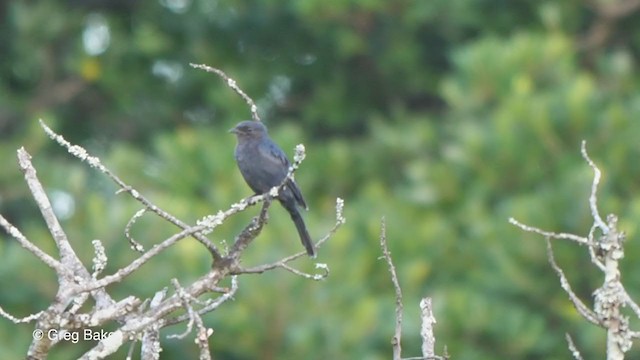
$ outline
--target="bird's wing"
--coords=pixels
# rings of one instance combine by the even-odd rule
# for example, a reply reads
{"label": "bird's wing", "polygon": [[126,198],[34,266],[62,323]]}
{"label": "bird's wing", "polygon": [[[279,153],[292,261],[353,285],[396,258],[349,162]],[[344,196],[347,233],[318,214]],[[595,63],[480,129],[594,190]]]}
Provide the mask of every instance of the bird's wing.
{"label": "bird's wing", "polygon": [[276,144],[269,140],[262,143],[259,149],[260,155],[260,159],[265,162],[263,167],[267,168],[272,169],[273,175],[278,178],[277,182],[281,182],[287,174],[290,164],[285,154]]}
{"label": "bird's wing", "polygon": [[266,192],[272,187],[279,185],[284,181],[288,171],[289,163],[285,155],[278,146],[269,139],[265,139],[255,146],[256,151],[254,156],[252,166],[248,169],[255,175],[251,177],[259,181],[254,189],[258,192]]}
{"label": "bird's wing", "polygon": [[[261,147],[262,157],[266,162],[270,163],[266,168],[270,169],[272,173],[278,180],[277,184],[272,185],[274,186],[279,185],[287,174],[289,170],[290,163],[284,152],[276,144],[271,141],[267,141],[263,147]],[[298,186],[293,180],[288,179],[284,188],[290,190],[297,204],[306,209],[308,209],[307,205]]]}
{"label": "bird's wing", "polygon": [[290,163],[288,159],[282,149],[277,146],[273,141],[266,141],[263,149],[267,152],[266,157],[270,158],[275,162],[277,162],[279,166],[284,166],[288,170]]}

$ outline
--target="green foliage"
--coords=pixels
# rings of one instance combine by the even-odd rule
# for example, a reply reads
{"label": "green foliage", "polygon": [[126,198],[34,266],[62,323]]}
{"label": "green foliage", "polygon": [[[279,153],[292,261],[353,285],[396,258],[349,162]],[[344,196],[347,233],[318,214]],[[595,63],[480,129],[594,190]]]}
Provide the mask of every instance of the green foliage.
{"label": "green foliage", "polygon": [[[0,32],[0,155],[5,165],[0,173],[0,212],[51,255],[57,252],[15,164],[15,150],[22,145],[32,154],[40,177],[79,256],[89,265],[93,252],[91,240],[100,239],[108,250],[108,274],[135,259],[122,230],[140,206],[101,174],[74,159],[46,138],[35,120],[40,117],[71,141],[86,147],[119,176],[153,202],[189,223],[215,212],[250,194],[233,162],[233,138],[226,130],[249,115],[246,104],[216,76],[188,67],[189,62],[206,63],[224,70],[258,103],[272,135],[289,155],[297,143],[305,143],[308,157],[296,175],[311,208],[304,216],[315,239],[333,226],[336,196],[345,198],[346,225],[319,251],[318,261],[327,263],[332,273],[325,282],[309,282],[282,271],[242,277],[236,299],[204,318],[215,331],[210,343],[216,358],[386,359],[391,356],[390,340],[394,323],[394,294],[385,263],[379,260],[380,217],[386,216],[388,242],[398,269],[405,300],[404,356],[420,354],[418,304],[422,296],[434,297],[438,348],[446,344],[454,359],[568,359],[563,333],[570,332],[586,358],[603,357],[605,334],[578,317],[546,261],[544,239],[520,232],[506,222],[509,216],[542,228],[585,235],[591,223],[587,200],[593,174],[578,152],[582,139],[604,174],[599,201],[602,215],[616,213],[629,237],[622,275],[630,293],[639,297],[640,276],[633,266],[639,256],[637,219],[640,215],[638,140],[640,133],[637,58],[637,15],[630,15],[602,48],[586,51],[579,40],[593,21],[582,2],[492,1],[339,1],[301,0],[285,4],[273,1],[195,2],[95,2],[67,4],[49,1],[2,4],[5,31]],[[6,235],[0,236],[0,307],[23,316],[44,308],[56,294],[54,274]],[[211,259],[196,241],[187,238],[114,288],[119,299],[131,294],[147,298],[175,277],[183,284],[207,271]],[[290,219],[279,206],[272,207],[268,226],[246,252],[246,266],[272,261],[301,249]],[[586,302],[602,280],[582,247],[557,243],[557,258]],[[4,359],[24,357],[33,328],[0,319],[0,353]],[[148,248],[177,230],[149,213],[133,226],[132,235]],[[91,24],[108,24],[110,39],[105,52],[89,55],[81,37]],[[258,210],[252,208],[228,221],[210,237],[218,244],[227,244]],[[194,358],[198,351],[191,341],[163,340],[165,358]],[[93,344],[65,344],[50,357],[56,359],[75,358]],[[294,266],[313,273],[313,262],[302,258]],[[163,330],[163,335],[183,332],[182,325]]]}

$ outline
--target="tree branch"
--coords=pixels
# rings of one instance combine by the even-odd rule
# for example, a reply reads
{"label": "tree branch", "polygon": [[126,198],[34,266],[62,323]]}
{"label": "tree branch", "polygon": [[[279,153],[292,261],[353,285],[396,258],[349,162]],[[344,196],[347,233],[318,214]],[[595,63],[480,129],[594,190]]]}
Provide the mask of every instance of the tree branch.
{"label": "tree branch", "polygon": [[380,244],[383,252],[383,257],[386,261],[388,266],[395,292],[396,302],[396,308],[395,312],[396,316],[396,322],[394,335],[391,342],[393,349],[393,356],[394,360],[401,360],[401,342],[402,320],[402,313],[403,309],[402,300],[402,293],[397,276],[396,270],[392,260],[391,255],[388,249],[386,235],[386,224],[384,216],[381,220]]}
{"label": "tree branch", "polygon": [[[626,352],[631,348],[633,339],[637,338],[638,332],[630,330],[628,317],[622,314],[621,308],[627,305],[631,307],[636,316],[640,318],[640,307],[630,297],[624,288],[619,270],[619,262],[624,256],[623,244],[625,237],[624,233],[618,230],[618,221],[616,216],[612,214],[608,215],[606,223],[600,217],[597,205],[597,191],[602,173],[587,154],[585,140],[581,145],[581,153],[584,159],[593,170],[594,174],[588,202],[593,222],[587,238],[571,234],[549,232],[522,224],[510,217],[509,222],[517,226],[523,230],[540,234],[545,237],[547,244],[548,261],[560,279],[561,286],[567,294],[580,315],[590,322],[607,330],[607,359],[623,359]],[[603,284],[594,291],[594,309],[590,310],[572,290],[569,282],[554,257],[550,239],[570,240],[588,247],[592,263],[603,272],[604,278]],[[574,358],[579,359],[580,355],[567,334],[567,342]],[[596,237],[596,228],[602,232],[602,236]]]}

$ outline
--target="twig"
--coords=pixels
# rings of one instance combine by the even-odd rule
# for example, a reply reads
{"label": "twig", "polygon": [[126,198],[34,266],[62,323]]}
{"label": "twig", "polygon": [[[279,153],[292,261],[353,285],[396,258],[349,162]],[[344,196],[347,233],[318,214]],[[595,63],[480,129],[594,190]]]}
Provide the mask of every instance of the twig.
{"label": "twig", "polygon": [[598,211],[597,204],[597,190],[600,180],[601,176],[601,172],[595,164],[588,155],[586,148],[586,142],[584,139],[581,144],[581,153],[583,157],[588,163],[594,172],[594,177],[592,182],[591,193],[589,199],[589,203],[591,211],[592,216],[594,220],[596,226],[600,228],[605,234],[609,232],[609,228],[604,222],[600,216]]}
{"label": "twig", "polygon": [[170,338],[182,339],[188,335],[192,330],[196,315],[191,303],[195,299],[187,293],[184,290],[180,285],[177,279],[173,278],[171,281],[175,289],[177,294],[183,303],[183,307],[187,310],[187,314],[189,318],[189,323],[188,321],[187,327],[183,333],[177,334],[173,334],[167,335],[167,338],[172,339]]}
{"label": "twig", "polygon": [[402,293],[397,276],[395,267],[392,261],[391,255],[388,249],[386,235],[386,222],[384,216],[381,221],[380,243],[382,250],[384,259],[385,259],[388,265],[395,291],[396,303],[396,308],[395,312],[396,316],[396,323],[394,335],[391,342],[393,349],[393,360],[401,360],[401,345],[402,315],[403,308],[402,301]]}
{"label": "twig", "polygon": [[70,270],[65,268],[60,262],[43,251],[26,238],[20,231],[1,215],[0,216],[0,224],[7,232],[10,235],[17,240],[20,245],[32,253],[37,257],[45,264],[54,270],[57,274],[61,275],[66,273],[70,276]]}
{"label": "twig", "polygon": [[144,246],[139,243],[132,237],[130,232],[132,227],[135,222],[147,212],[147,208],[142,208],[135,213],[130,219],[125,227],[125,236],[128,240],[131,245],[132,249],[140,253],[144,253]]}
{"label": "twig", "polygon": [[193,308],[190,303],[196,300],[183,289],[175,278],[172,279],[172,283],[176,289],[176,293],[180,298],[184,307],[187,311],[189,318],[186,330],[181,334],[173,334],[168,336],[168,338],[175,338],[182,339],[191,332],[195,323],[198,330],[196,336],[196,342],[200,349],[200,360],[210,360],[211,358],[208,341],[209,336],[213,333],[213,329],[206,329],[200,316]]}
{"label": "twig", "polygon": [[[232,274],[243,274],[262,273],[277,268],[285,268],[286,264],[307,254],[302,250],[301,252],[288,256],[276,262],[248,268],[243,268],[239,266],[232,269]],[[336,198],[336,221],[332,229],[314,245],[317,249],[324,244],[330,237],[334,235],[337,231],[346,221],[346,220],[343,214],[344,206],[344,200],[340,198]],[[315,276],[313,280],[319,280]],[[328,268],[325,273],[328,275]]]}
{"label": "twig", "polygon": [[[231,279],[231,288],[222,295],[215,300],[208,303],[202,308],[197,311],[200,315],[213,311],[225,302],[233,298],[238,289],[238,285],[237,276],[233,275]],[[172,318],[165,320],[165,326],[176,324],[184,321],[189,318],[189,314],[185,314]]]}
{"label": "twig", "polygon": [[581,360],[583,359],[580,353],[574,343],[569,333],[566,333],[565,336],[570,352],[571,350],[572,355],[575,360]]}
{"label": "twig", "polygon": [[551,266],[554,270],[560,279],[561,286],[563,289],[569,296],[576,309],[584,318],[588,320],[592,323],[596,325],[601,325],[601,323],[598,319],[597,315],[587,307],[573,291],[570,284],[565,275],[562,269],[556,263],[551,242],[548,237],[546,239],[548,260]]}
{"label": "twig", "polygon": [[635,313],[636,317],[640,318],[640,307],[630,296],[627,292],[626,289],[623,289],[624,292],[625,302],[633,311]]}
{"label": "twig", "polygon": [[545,231],[538,228],[529,226],[521,223],[511,216],[508,220],[510,223],[520,228],[525,231],[530,232],[536,233],[542,235],[546,238],[550,238],[571,240],[576,242],[582,245],[589,245],[589,242],[587,238],[581,237],[574,234],[566,233],[558,233]]}
{"label": "twig", "polygon": [[45,312],[41,311],[37,313],[31,314],[25,317],[19,318],[15,317],[7,312],[1,307],[0,308],[0,316],[4,317],[16,324],[23,323],[32,322],[30,321],[38,320],[41,316]]}
{"label": "twig", "polygon": [[128,352],[127,351],[127,355],[125,359],[126,360],[132,360],[133,358],[133,353],[135,349],[135,344],[136,346],[137,341],[133,340],[135,341],[131,341]]}
{"label": "twig", "polygon": [[316,263],[316,268],[323,270],[323,274],[311,274],[303,272],[292,267],[286,264],[282,264],[282,268],[292,273],[305,278],[318,281],[327,278],[329,274],[329,269],[327,265],[320,263]]}
{"label": "twig", "polygon": [[239,88],[235,80],[230,77],[225,73],[223,71],[205,64],[198,64],[190,63],[191,67],[211,72],[216,74],[225,80],[228,86],[241,96],[249,106],[254,121],[260,121],[260,119],[257,111],[257,107],[254,102],[243,90]]}

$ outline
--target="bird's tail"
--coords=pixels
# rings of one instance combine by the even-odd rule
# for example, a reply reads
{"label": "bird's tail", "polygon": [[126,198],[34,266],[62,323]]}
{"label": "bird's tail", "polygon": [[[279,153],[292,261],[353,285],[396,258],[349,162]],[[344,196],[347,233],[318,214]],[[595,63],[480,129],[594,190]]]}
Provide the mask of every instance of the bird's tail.
{"label": "bird's tail", "polygon": [[292,204],[283,204],[286,209],[290,214],[291,218],[294,223],[299,234],[300,239],[302,243],[305,248],[307,253],[310,257],[315,258],[316,256],[315,249],[311,238],[307,230],[303,219],[294,203]]}

